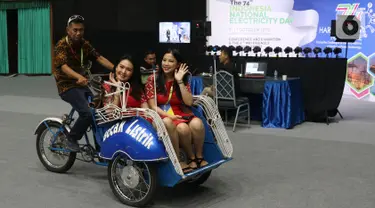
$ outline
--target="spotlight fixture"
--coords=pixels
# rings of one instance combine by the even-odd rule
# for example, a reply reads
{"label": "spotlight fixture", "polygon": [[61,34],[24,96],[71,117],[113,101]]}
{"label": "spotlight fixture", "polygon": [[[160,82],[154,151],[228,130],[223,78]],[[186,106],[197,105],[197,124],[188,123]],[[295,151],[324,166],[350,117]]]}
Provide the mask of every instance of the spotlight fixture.
{"label": "spotlight fixture", "polygon": [[256,55],[256,57],[258,57],[258,53],[261,52],[261,48],[259,46],[255,46],[253,50],[253,51]]}
{"label": "spotlight fixture", "polygon": [[236,52],[239,53],[242,51],[243,51],[243,47],[241,46],[237,46],[235,49]]}
{"label": "spotlight fixture", "polygon": [[302,48],[298,46],[298,48],[297,46],[294,50],[295,55],[296,53],[296,57],[299,57],[299,55],[302,51]]}
{"label": "spotlight fixture", "polygon": [[220,50],[220,47],[218,45],[214,45],[216,46],[213,46],[213,50],[212,51],[216,53]]}
{"label": "spotlight fixture", "polygon": [[207,52],[211,52],[213,50],[213,46],[211,45],[205,47]]}
{"label": "spotlight fixture", "polygon": [[209,52],[209,55],[213,55],[216,56],[218,51],[220,50],[220,47],[216,45],[215,46],[209,45],[210,46],[206,46],[206,51]]}
{"label": "spotlight fixture", "polygon": [[230,45],[229,48],[229,50],[233,52],[234,50],[235,52],[235,47],[232,45]]}
{"label": "spotlight fixture", "polygon": [[342,51],[342,49],[338,47],[336,47],[336,49],[335,47],[333,51],[336,56],[336,58],[340,57],[338,56]]}
{"label": "spotlight fixture", "polygon": [[326,47],[323,51],[326,55],[327,59],[329,57],[329,53],[330,54],[333,52],[332,48],[328,47]]}
{"label": "spotlight fixture", "polygon": [[237,46],[235,49],[235,50],[237,54],[237,56],[239,56],[241,51],[243,51],[243,47],[241,46]]}
{"label": "spotlight fixture", "polygon": [[277,57],[279,57],[279,53],[283,52],[282,51],[282,48],[278,46],[275,48],[274,47],[274,52],[275,52]]}
{"label": "spotlight fixture", "polygon": [[322,50],[320,47],[315,47],[313,50],[313,51],[316,56],[317,59],[318,57],[320,52],[321,54]]}
{"label": "spotlight fixture", "polygon": [[250,46],[246,46],[244,49],[244,53],[245,53],[247,57],[249,55],[247,54],[251,51],[251,47]]}
{"label": "spotlight fixture", "polygon": [[273,50],[272,47],[269,46],[265,48],[264,51],[267,55],[268,58],[269,56],[269,52],[270,54]]}
{"label": "spotlight fixture", "polygon": [[303,49],[303,53],[305,54],[305,57],[308,57],[308,54],[312,52],[312,49],[309,47],[307,47]]}
{"label": "spotlight fixture", "polygon": [[293,49],[292,48],[288,46],[288,47],[285,48],[284,51],[287,55],[287,57],[289,57],[289,53],[293,52]]}
{"label": "spotlight fixture", "polygon": [[214,46],[210,45],[206,46],[205,47],[206,50],[210,56],[212,55],[216,55],[216,51],[214,51]]}

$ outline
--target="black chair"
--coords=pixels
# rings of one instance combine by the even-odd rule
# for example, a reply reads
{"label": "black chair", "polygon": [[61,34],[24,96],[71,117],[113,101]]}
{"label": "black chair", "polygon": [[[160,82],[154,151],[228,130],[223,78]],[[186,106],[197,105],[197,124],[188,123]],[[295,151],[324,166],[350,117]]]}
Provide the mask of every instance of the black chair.
{"label": "black chair", "polygon": [[[237,109],[236,115],[233,128],[233,132],[235,131],[236,123],[237,123],[238,115],[241,113],[247,112],[248,113],[247,117],[248,121],[248,127],[250,127],[250,106],[249,101],[247,97],[236,97],[235,89],[235,85],[233,75],[226,71],[220,71],[216,73],[216,94],[218,102],[218,108],[221,109],[225,110],[225,119],[227,123],[228,117],[227,119],[228,110],[233,109]],[[240,110],[241,108],[247,108],[241,111]]]}

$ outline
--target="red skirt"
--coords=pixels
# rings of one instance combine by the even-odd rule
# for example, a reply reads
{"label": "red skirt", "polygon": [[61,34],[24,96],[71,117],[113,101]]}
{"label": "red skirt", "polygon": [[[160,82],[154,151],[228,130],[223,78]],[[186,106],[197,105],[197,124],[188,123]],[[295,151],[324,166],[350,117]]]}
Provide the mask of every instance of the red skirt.
{"label": "red skirt", "polygon": [[[181,123],[187,123],[185,124],[191,123],[189,122],[195,118],[197,117],[195,116],[188,115],[186,116],[191,116],[189,120],[184,119],[180,119],[172,120],[172,121],[176,127],[178,125]],[[162,120],[163,119],[167,116],[161,116]]]}

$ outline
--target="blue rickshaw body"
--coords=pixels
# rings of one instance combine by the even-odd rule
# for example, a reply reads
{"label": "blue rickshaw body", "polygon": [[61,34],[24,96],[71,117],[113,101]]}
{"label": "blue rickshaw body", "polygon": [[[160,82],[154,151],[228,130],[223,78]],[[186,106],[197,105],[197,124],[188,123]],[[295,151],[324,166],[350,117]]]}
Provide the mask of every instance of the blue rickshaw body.
{"label": "blue rickshaw body", "polygon": [[96,135],[97,141],[100,146],[100,151],[99,156],[106,159],[111,160],[119,153],[122,153],[128,156],[131,160],[138,161],[154,161],[167,160],[168,158],[163,143],[158,138],[156,131],[148,121],[140,117],[135,117],[126,119],[102,125],[97,127]]}
{"label": "blue rickshaw body", "polygon": [[119,153],[126,154],[132,161],[158,162],[158,182],[160,186],[173,187],[178,184],[188,180],[198,175],[200,175],[217,168],[224,163],[227,162],[233,158],[225,158],[222,153],[217,144],[212,130],[202,112],[201,107],[190,107],[194,115],[202,120],[205,129],[204,154],[204,159],[210,164],[206,166],[185,174],[185,179],[175,171],[174,166],[167,154],[163,142],[159,140],[156,131],[148,121],[141,117],[135,117],[96,126],[95,136],[100,147],[100,151],[99,156],[106,159],[111,160]]}

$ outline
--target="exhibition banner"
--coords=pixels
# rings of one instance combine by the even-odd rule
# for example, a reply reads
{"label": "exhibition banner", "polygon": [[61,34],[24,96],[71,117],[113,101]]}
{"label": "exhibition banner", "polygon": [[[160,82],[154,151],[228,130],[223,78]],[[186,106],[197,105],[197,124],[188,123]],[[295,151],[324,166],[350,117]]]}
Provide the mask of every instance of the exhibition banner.
{"label": "exhibition banner", "polygon": [[[278,46],[283,49],[289,46],[293,48],[299,46],[303,48],[308,47],[312,49],[319,46],[323,51],[327,46],[333,49],[337,47],[342,48],[342,53],[338,55],[345,58],[346,43],[336,42],[334,37],[330,37],[331,29],[331,21],[336,19],[337,15],[355,15],[360,21],[360,34],[359,39],[352,43],[348,43],[348,61],[345,93],[352,95],[359,99],[363,99],[375,101],[375,89],[374,85],[375,67],[375,47],[373,46],[375,42],[375,15],[372,1],[318,0],[307,1],[305,0],[207,0],[208,19],[212,24],[212,36],[208,38],[208,44],[222,46],[222,45],[245,46],[261,46],[263,55],[267,46],[274,48]],[[336,31],[342,31],[342,25],[336,25]],[[323,52],[318,56],[327,57]],[[330,57],[334,58],[336,54],[331,54]],[[295,56],[294,51],[289,56]],[[272,52],[269,56],[276,56]],[[309,56],[315,56],[313,53]],[[251,53],[248,55],[255,55]],[[286,54],[279,54],[282,56]]]}

